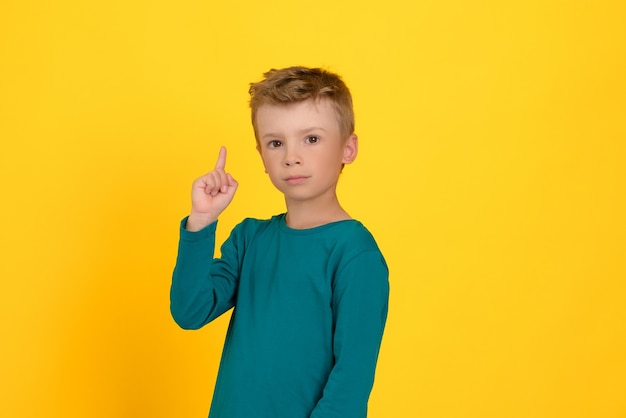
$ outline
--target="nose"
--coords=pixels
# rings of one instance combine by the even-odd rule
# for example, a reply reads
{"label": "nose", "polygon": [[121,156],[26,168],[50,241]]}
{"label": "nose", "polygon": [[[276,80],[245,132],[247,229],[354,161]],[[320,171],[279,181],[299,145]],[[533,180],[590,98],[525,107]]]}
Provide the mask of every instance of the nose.
{"label": "nose", "polygon": [[295,147],[290,147],[285,149],[284,166],[289,167],[303,164],[301,158],[294,148]]}
{"label": "nose", "polygon": [[301,165],[301,162],[298,160],[285,160],[285,166],[289,167],[292,166]]}

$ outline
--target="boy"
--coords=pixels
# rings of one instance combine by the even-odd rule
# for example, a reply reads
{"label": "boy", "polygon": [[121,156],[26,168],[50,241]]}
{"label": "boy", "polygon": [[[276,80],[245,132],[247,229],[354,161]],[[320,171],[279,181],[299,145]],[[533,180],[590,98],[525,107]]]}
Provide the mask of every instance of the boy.
{"label": "boy", "polygon": [[350,92],[338,76],[321,69],[292,67],[267,72],[263,81],[250,84],[250,103],[257,148],[272,183],[284,195],[287,211],[268,220],[246,219],[235,227],[221,248],[221,258],[213,258],[217,218],[233,199],[238,183],[225,169],[226,149],[221,148],[215,169],[193,183],[191,213],[181,224],[178,256],[171,287],[171,313],[176,322],[184,329],[197,329],[234,307],[227,333],[209,418],[361,418],[367,416],[367,402],[373,384],[375,367],[387,314],[388,290],[388,271],[383,257],[370,233],[340,206],[336,193],[337,180],[344,165],[354,161],[358,150]]}

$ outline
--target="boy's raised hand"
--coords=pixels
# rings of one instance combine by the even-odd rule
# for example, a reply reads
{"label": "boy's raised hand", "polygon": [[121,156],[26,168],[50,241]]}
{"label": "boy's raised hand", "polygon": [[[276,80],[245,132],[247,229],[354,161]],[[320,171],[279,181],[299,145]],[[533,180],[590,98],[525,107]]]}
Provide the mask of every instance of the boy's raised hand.
{"label": "boy's raised hand", "polygon": [[192,188],[192,209],[186,224],[186,229],[192,231],[197,231],[216,221],[221,212],[229,205],[233,198],[238,185],[237,181],[228,173],[225,172],[226,155],[226,148],[221,146],[218,159],[214,169],[208,173],[194,181]]}

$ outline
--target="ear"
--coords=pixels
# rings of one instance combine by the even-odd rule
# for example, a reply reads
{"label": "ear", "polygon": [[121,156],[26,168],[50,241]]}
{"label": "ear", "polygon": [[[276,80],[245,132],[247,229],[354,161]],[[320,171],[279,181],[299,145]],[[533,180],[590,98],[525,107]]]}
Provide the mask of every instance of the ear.
{"label": "ear", "polygon": [[347,140],[344,146],[342,162],[344,164],[349,164],[353,162],[356,158],[358,153],[358,139],[357,135],[353,133]]}

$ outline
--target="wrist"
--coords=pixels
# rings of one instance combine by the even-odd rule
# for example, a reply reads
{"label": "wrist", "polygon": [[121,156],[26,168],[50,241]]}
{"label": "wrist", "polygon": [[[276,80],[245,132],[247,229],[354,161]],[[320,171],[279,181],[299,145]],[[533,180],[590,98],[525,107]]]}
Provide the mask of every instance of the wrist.
{"label": "wrist", "polygon": [[192,211],[188,217],[185,227],[185,229],[191,232],[196,232],[217,221],[217,217],[209,214],[197,213]]}

